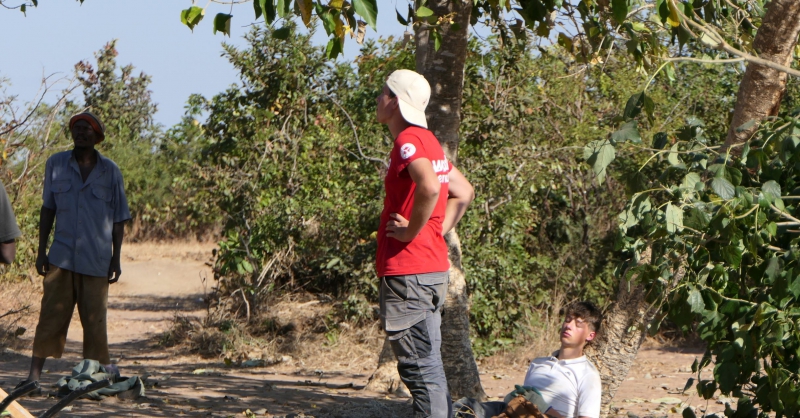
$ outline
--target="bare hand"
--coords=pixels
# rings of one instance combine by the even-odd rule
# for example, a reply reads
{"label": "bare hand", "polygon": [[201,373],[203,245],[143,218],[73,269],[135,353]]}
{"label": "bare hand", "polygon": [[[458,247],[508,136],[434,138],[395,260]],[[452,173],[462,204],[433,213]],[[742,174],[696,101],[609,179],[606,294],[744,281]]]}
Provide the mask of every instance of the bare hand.
{"label": "bare hand", "polygon": [[120,260],[116,258],[112,258],[109,268],[108,273],[108,280],[109,284],[116,283],[119,279],[121,275],[121,265]]}
{"label": "bare hand", "polygon": [[37,257],[35,264],[36,270],[40,275],[45,276],[49,270],[49,266],[50,266],[48,258],[45,253],[40,253]]}
{"label": "bare hand", "polygon": [[414,237],[409,234],[407,229],[409,221],[401,215],[393,212],[389,217],[394,219],[387,222],[386,227],[387,232],[386,236],[397,239],[398,241],[405,242],[410,242]]}

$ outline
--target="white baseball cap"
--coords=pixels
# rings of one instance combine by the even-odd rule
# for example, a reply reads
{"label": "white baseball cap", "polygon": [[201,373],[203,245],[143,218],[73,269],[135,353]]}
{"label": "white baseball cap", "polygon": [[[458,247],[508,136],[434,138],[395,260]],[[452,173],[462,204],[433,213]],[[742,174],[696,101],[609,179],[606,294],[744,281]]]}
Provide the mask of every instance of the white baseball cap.
{"label": "white baseball cap", "polygon": [[393,72],[387,79],[386,84],[389,88],[397,97],[400,111],[402,116],[408,123],[422,127],[427,129],[427,122],[425,114],[425,110],[429,102],[431,91],[430,85],[422,75],[414,71],[402,69]]}

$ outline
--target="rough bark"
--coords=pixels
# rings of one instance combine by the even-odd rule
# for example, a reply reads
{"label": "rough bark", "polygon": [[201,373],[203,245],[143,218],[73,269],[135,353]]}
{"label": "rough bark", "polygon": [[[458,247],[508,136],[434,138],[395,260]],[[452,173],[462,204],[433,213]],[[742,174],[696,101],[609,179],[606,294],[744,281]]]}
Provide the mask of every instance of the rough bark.
{"label": "rough bark", "polygon": [[[751,137],[758,128],[757,124],[748,129],[736,130],[751,120],[758,122],[769,116],[777,115],[788,77],[786,73],[754,63],[749,63],[739,88],[736,105],[725,143],[725,147],[745,142]],[[759,57],[786,66],[790,66],[793,58],[793,49],[797,43],[800,32],[800,0],[772,0],[766,5],[767,9],[752,45]]]}
{"label": "rough bark", "polygon": [[429,0],[426,5],[438,16],[445,16],[455,13],[452,20],[460,26],[458,31],[452,30],[450,25],[444,24],[439,30],[442,40],[440,50],[435,50],[434,38],[430,27],[425,23],[416,24],[416,70],[426,77],[432,88],[431,100],[426,111],[429,127],[441,143],[448,157],[452,162],[456,161],[461,119],[461,106],[468,37],[468,30],[473,1],[465,0]]}
{"label": "rough bark", "polygon": [[471,347],[469,335],[470,330],[469,319],[469,302],[465,277],[461,261],[461,245],[457,234],[454,230],[445,235],[451,263],[448,292],[442,319],[442,358],[450,392],[453,399],[458,399],[464,397],[474,398],[482,401],[486,399],[486,394],[482,386],[479,373]]}
{"label": "rough bark", "polygon": [[602,398],[601,417],[607,416],[616,391],[621,383],[627,376],[645,336],[645,324],[652,320],[653,310],[650,304],[645,301],[645,293],[643,287],[634,283],[629,283],[623,279],[615,302],[606,314],[601,327],[602,331],[597,340],[585,348],[585,353],[597,368],[600,373],[602,382]]}
{"label": "rough bark", "polygon": [[[620,384],[625,379],[646,336],[647,326],[661,309],[661,303],[650,304],[647,300],[646,289],[637,282],[635,275],[629,282],[624,276],[620,281],[615,301],[605,314],[598,338],[584,349],[586,355],[598,369],[602,382],[602,392],[601,417],[606,418],[610,413],[611,403]],[[685,275],[684,261],[676,263],[671,286],[677,285]],[[652,263],[652,249],[648,248],[641,256],[639,264]]]}
{"label": "rough bark", "polygon": [[381,393],[393,393],[401,396],[410,395],[400,379],[397,369],[397,362],[388,340],[385,337],[383,346],[379,357],[378,366],[375,372],[371,375],[364,389]]}
{"label": "rough bark", "polygon": [[[461,107],[468,38],[468,30],[473,1],[461,0],[429,0],[426,5],[438,16],[452,16],[454,22],[461,27],[455,31],[448,23],[439,28],[442,40],[439,50],[435,49],[433,33],[427,23],[421,23],[416,26],[416,70],[425,76],[431,86],[432,94],[426,113],[429,127],[442,145],[450,161],[456,163],[461,119]],[[469,337],[469,303],[464,272],[461,263],[460,240],[453,230],[446,237],[451,263],[449,288],[442,319],[442,354],[445,371],[451,395],[454,399],[469,397],[483,400],[486,396],[481,384]]]}

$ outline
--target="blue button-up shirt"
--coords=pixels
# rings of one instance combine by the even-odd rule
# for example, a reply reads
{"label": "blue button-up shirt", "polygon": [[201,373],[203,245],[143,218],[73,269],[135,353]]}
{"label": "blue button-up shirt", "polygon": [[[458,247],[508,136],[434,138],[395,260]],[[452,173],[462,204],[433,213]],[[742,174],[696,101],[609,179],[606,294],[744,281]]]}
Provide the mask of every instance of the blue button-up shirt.
{"label": "blue button-up shirt", "polygon": [[44,180],[43,207],[56,211],[56,223],[54,237],[48,256],[49,262],[55,266],[81,274],[100,277],[107,277],[112,255],[112,236],[113,224],[131,219],[124,188],[122,175],[117,165],[97,152],[97,163],[84,183],[79,167],[72,151],[65,151],[52,156],[47,160]]}

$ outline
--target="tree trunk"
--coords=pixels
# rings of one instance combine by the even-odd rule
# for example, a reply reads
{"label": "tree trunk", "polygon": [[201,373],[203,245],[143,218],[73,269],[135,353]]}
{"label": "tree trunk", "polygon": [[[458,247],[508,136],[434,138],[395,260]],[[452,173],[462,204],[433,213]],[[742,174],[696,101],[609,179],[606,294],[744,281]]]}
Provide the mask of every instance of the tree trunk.
{"label": "tree trunk", "polygon": [[607,416],[616,391],[621,383],[627,376],[645,336],[646,324],[652,320],[655,311],[645,300],[645,293],[643,287],[634,283],[629,283],[623,279],[620,284],[618,294],[615,302],[605,315],[599,336],[594,342],[586,347],[585,354],[597,368],[601,376],[602,384],[602,396],[601,417]]}
{"label": "tree trunk", "polygon": [[427,7],[434,11],[435,16],[443,16],[455,13],[452,20],[459,25],[459,30],[452,30],[451,25],[445,24],[437,30],[441,36],[440,50],[435,50],[434,35],[428,23],[420,22],[416,27],[416,70],[428,80],[432,90],[431,99],[426,111],[429,127],[442,145],[449,159],[455,164],[459,139],[459,131],[461,120],[461,106],[469,27],[472,0],[428,0]]}
{"label": "tree trunk", "polygon": [[[470,14],[472,9],[472,0],[428,0],[427,5],[437,17],[453,14],[453,21],[461,27],[456,32],[447,24],[438,29],[441,36],[441,45],[438,51],[434,48],[434,38],[430,27],[425,22],[416,25],[416,70],[426,78],[431,85],[432,93],[426,112],[429,127],[440,142],[449,160],[456,163],[461,117],[461,106]],[[442,318],[442,356],[450,393],[453,398],[469,397],[484,400],[486,396],[481,384],[469,337],[469,302],[467,294],[465,277],[461,263],[461,253],[460,242],[456,233],[452,231],[446,235],[451,263],[449,287]],[[366,387],[371,390],[395,392],[399,381],[396,370],[396,362],[385,342],[378,368]]]}
{"label": "tree trunk", "polygon": [[[777,115],[785,89],[788,75],[783,72],[753,63],[749,63],[739,88],[736,105],[725,143],[725,148],[748,141],[758,128],[758,123],[747,129],[739,131],[737,129],[751,120],[761,122],[765,117]],[[793,58],[793,51],[800,33],[800,0],[772,0],[765,5],[767,9],[752,45],[759,57],[789,67]]]}
{"label": "tree trunk", "polygon": [[[426,5],[438,16],[452,15],[453,22],[458,24],[458,30],[454,30],[450,24],[443,24],[438,30],[441,37],[440,49],[436,51],[433,30],[427,23],[421,22],[416,26],[416,70],[430,82],[432,93],[426,112],[429,127],[440,142],[449,160],[456,164],[461,118],[461,107],[468,38],[468,30],[473,1],[465,0],[429,0]],[[486,396],[481,384],[469,337],[469,303],[464,272],[461,263],[460,241],[454,230],[446,235],[451,264],[449,288],[442,319],[442,354],[445,371],[451,396],[455,399],[467,397],[483,400]]]}
{"label": "tree trunk", "polygon": [[364,389],[381,393],[391,393],[406,397],[411,396],[400,379],[397,369],[397,362],[393,351],[388,340],[385,337],[384,342],[379,358],[378,367],[375,372],[371,375]]}

